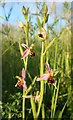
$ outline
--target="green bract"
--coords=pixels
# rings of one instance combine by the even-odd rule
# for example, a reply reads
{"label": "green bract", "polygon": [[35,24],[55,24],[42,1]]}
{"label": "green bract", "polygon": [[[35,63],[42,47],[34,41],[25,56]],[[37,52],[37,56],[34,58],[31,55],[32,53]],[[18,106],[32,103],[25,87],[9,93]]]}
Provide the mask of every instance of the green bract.
{"label": "green bract", "polygon": [[26,11],[26,9],[23,5],[22,12],[26,20],[28,15],[29,9],[28,7]]}
{"label": "green bract", "polygon": [[22,12],[25,16],[26,12],[26,9],[23,5]]}
{"label": "green bract", "polygon": [[46,14],[47,14],[48,10],[47,5],[45,4],[43,9],[43,13]]}

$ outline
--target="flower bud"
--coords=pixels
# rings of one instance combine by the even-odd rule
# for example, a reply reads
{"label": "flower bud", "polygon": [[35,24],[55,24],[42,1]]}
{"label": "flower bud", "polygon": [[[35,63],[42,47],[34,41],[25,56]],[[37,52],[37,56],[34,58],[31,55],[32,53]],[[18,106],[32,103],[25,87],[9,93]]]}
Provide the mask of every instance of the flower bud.
{"label": "flower bud", "polygon": [[26,9],[23,5],[22,12],[25,16],[26,12]]}
{"label": "flower bud", "polygon": [[46,14],[47,14],[48,10],[47,5],[45,4],[43,9],[43,13]]}

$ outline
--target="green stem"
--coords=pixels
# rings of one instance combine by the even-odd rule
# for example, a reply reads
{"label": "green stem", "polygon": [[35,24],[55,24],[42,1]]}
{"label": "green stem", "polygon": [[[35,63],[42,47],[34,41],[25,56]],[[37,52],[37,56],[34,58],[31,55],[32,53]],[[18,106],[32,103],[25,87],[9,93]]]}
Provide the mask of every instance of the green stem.
{"label": "green stem", "polygon": [[[22,108],[23,118],[25,118],[25,97],[23,97],[23,101]],[[23,87],[23,95],[25,95],[25,91]]]}
{"label": "green stem", "polygon": [[[47,50],[45,58],[45,62],[48,63],[49,53],[48,55],[49,52]],[[48,45],[48,41],[46,39],[45,42],[45,51]],[[44,92],[45,94],[46,92],[46,82],[44,86],[45,87]]]}
{"label": "green stem", "polygon": [[[22,110],[23,112],[22,111],[23,115],[23,118],[25,118],[25,97],[23,97],[23,99]],[[27,65],[28,58],[27,56],[25,63],[25,75],[26,77]],[[25,91],[23,87],[23,95],[25,95]]]}
{"label": "green stem", "polygon": [[26,21],[26,43],[28,46],[28,29],[27,18]]}
{"label": "green stem", "polygon": [[[41,106],[43,99],[44,86],[44,81],[41,81],[41,86],[40,84],[41,91],[40,89],[40,94],[41,98],[40,96],[40,101],[37,113],[37,118],[39,115]],[[42,42],[42,48],[41,55],[40,68],[40,76],[44,75],[43,74],[43,56],[44,46],[44,42]]]}
{"label": "green stem", "polygon": [[45,119],[45,115],[44,104],[42,104],[42,118]]}
{"label": "green stem", "polygon": [[[25,97],[23,97],[23,99],[22,110],[23,116],[23,120],[25,117]],[[26,20],[26,43],[28,46],[28,30],[27,19]],[[25,60],[25,65],[24,63],[25,69],[25,77],[26,75],[27,68],[28,56]],[[25,91],[23,87],[23,95],[25,95]]]}
{"label": "green stem", "polygon": [[[46,53],[46,63],[48,63],[48,50]],[[45,44],[45,49],[46,49],[48,45],[48,41],[46,39]]]}
{"label": "green stem", "polygon": [[53,39],[49,44],[45,50],[43,54],[43,57],[45,55],[47,51],[51,46],[55,40],[57,38],[53,38]]}
{"label": "green stem", "polygon": [[[57,93],[55,88],[54,91],[52,98],[52,103],[51,114],[51,118],[54,118],[54,116],[56,108],[57,98],[58,98],[59,86],[60,80],[58,84]],[[58,64],[59,66],[60,65],[61,57],[61,53],[58,59]],[[54,103],[54,98],[56,98],[55,101]],[[58,68],[58,67],[57,65],[57,70]]]}
{"label": "green stem", "polygon": [[60,79],[59,80],[57,90],[55,98],[55,100],[53,112],[53,119],[55,117],[55,113],[57,105],[58,95],[59,91]]}
{"label": "green stem", "polygon": [[57,58],[57,54],[58,44],[58,40],[56,38],[56,42],[55,53],[55,58],[54,65],[54,69],[56,69]]}
{"label": "green stem", "polygon": [[40,68],[40,77],[43,73],[43,56],[44,46],[44,42],[42,42],[42,48],[41,55]]}

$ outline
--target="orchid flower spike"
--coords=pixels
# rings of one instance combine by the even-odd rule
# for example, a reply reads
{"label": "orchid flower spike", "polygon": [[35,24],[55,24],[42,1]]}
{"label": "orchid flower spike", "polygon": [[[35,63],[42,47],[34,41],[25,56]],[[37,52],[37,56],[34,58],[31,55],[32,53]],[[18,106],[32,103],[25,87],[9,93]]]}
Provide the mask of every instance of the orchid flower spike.
{"label": "orchid flower spike", "polygon": [[49,84],[53,84],[55,87],[56,88],[57,88],[56,85],[55,79],[52,77],[55,76],[59,71],[56,71],[56,74],[52,71],[52,68],[50,71],[49,65],[50,64],[46,63],[46,69],[48,73],[47,74],[43,74],[39,79],[38,77],[36,81],[47,80],[48,85]]}
{"label": "orchid flower spike", "polygon": [[23,44],[21,44],[26,50],[24,52],[21,58],[23,59],[24,58],[27,56],[28,56],[29,53],[31,57],[34,57],[35,55],[34,51],[32,49],[33,43],[29,48],[27,45]]}
{"label": "orchid flower spike", "polygon": [[26,92],[27,86],[26,88],[26,83],[24,79],[25,79],[25,71],[23,67],[22,72],[22,78],[18,76],[15,77],[18,78],[18,81],[16,85],[14,86],[20,88],[22,85],[25,90]]}

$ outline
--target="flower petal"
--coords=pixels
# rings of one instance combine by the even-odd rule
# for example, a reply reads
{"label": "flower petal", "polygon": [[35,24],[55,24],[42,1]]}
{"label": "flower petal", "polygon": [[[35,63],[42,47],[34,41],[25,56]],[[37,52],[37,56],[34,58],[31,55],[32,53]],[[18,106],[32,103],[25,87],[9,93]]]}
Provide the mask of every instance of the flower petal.
{"label": "flower petal", "polygon": [[27,87],[26,86],[26,82],[24,80],[23,85],[23,86],[26,92]]}
{"label": "flower petal", "polygon": [[31,98],[31,95],[23,95],[23,97],[27,98]]}
{"label": "flower petal", "polygon": [[57,70],[58,71],[54,72],[54,76],[56,76],[57,75],[59,71]]}
{"label": "flower petal", "polygon": [[18,81],[16,85],[14,86],[20,88],[23,84],[23,82],[22,81]]}
{"label": "flower petal", "polygon": [[38,77],[36,81],[45,80],[48,78],[49,74],[43,74],[39,79]]}
{"label": "flower petal", "polygon": [[50,71],[49,65],[50,64],[46,63],[46,68],[49,73],[53,72],[52,71],[52,68]]}
{"label": "flower petal", "polygon": [[37,94],[36,99],[40,98],[40,95],[38,95]]}
{"label": "flower petal", "polygon": [[20,81],[22,80],[22,78],[18,76],[15,77]]}
{"label": "flower petal", "polygon": [[[27,98],[31,98],[31,95],[23,95],[23,97]],[[33,100],[36,96],[32,96]]]}
{"label": "flower petal", "polygon": [[21,44],[21,46],[25,47],[23,48],[29,49],[29,48],[26,44]]}
{"label": "flower petal", "polygon": [[20,82],[18,81],[15,86],[16,87],[18,86],[16,85]]}
{"label": "flower petal", "polygon": [[22,77],[24,80],[25,76],[25,71],[23,67],[22,72]]}
{"label": "flower petal", "polygon": [[19,27],[23,28],[24,27],[24,23],[21,21],[19,21]]}
{"label": "flower petal", "polygon": [[27,56],[28,56],[29,52],[29,50],[25,50],[25,53],[24,51],[22,58],[21,56],[22,59]]}
{"label": "flower petal", "polygon": [[57,90],[56,83],[53,83],[53,84]]}

